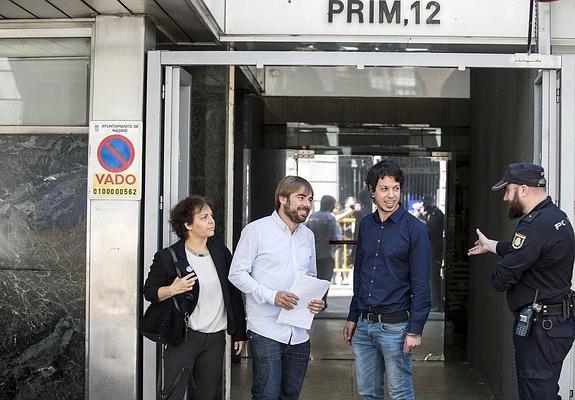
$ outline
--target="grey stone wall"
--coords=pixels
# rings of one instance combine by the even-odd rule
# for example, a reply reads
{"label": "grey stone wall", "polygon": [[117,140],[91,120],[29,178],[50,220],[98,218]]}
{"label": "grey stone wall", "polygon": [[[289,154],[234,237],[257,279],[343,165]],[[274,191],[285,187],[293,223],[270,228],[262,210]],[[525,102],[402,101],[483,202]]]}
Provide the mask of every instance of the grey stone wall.
{"label": "grey stone wall", "polygon": [[84,397],[86,277],[86,199],[87,167],[87,136],[67,135],[0,135],[0,399],[76,399]]}

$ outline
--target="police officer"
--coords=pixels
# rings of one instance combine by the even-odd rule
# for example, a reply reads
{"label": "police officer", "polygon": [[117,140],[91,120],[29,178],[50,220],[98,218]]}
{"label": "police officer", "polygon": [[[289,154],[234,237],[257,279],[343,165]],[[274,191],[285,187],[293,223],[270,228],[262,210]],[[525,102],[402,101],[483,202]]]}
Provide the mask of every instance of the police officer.
{"label": "police officer", "polygon": [[[504,201],[508,207],[508,216],[513,219],[521,217],[511,241],[500,241],[490,240],[477,229],[478,239],[468,253],[469,257],[490,252],[500,256],[491,279],[492,286],[499,292],[506,291],[508,304],[516,319],[514,327],[514,340],[518,387],[521,400],[560,400],[558,382],[563,361],[571,347],[575,336],[575,324],[571,283],[574,258],[574,233],[567,215],[556,206],[546,192],[546,181],[543,168],[537,165],[525,163],[509,164],[503,179],[492,187],[493,191],[505,189]],[[521,336],[520,315],[529,315],[532,310],[531,326],[526,336]]]}

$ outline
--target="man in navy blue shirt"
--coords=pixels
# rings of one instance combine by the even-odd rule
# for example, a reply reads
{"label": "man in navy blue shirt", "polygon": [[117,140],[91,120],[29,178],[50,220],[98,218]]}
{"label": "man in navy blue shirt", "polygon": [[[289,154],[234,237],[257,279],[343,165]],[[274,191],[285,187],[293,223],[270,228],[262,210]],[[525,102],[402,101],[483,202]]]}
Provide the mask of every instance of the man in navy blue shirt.
{"label": "man in navy blue shirt", "polygon": [[362,219],[360,226],[354,272],[354,291],[347,322],[343,330],[344,340],[351,345],[355,357],[358,392],[366,400],[384,399],[384,373],[387,373],[388,389],[391,400],[414,399],[411,365],[413,349],[421,345],[421,335],[430,310],[430,268],[432,255],[429,234],[426,226],[404,209],[400,203],[401,187],[404,181],[403,172],[394,161],[384,160],[372,166],[368,172],[366,183],[378,210]]}

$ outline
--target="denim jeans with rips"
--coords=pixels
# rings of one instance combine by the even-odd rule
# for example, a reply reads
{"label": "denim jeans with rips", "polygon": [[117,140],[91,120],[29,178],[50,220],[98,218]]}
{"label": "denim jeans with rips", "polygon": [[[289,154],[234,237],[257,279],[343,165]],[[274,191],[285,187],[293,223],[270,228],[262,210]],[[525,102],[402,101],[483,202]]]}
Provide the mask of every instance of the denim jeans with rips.
{"label": "denim jeans with rips", "polygon": [[251,391],[253,400],[297,400],[301,392],[310,354],[310,341],[295,345],[284,344],[257,334],[248,330],[248,336],[252,354],[252,387]]}
{"label": "denim jeans with rips", "polygon": [[355,359],[358,391],[364,400],[384,400],[384,374],[387,374],[388,389],[391,400],[414,400],[414,395],[411,366],[412,358],[412,352],[405,356],[403,354],[403,346],[408,322],[394,323],[369,323],[360,319],[357,324],[352,340],[352,348]]}

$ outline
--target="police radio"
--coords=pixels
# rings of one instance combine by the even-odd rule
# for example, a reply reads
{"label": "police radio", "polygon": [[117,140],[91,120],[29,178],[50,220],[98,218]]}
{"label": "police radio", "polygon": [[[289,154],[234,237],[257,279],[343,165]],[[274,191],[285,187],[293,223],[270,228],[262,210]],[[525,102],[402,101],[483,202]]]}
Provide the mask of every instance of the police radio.
{"label": "police radio", "polygon": [[532,304],[526,306],[522,309],[517,317],[516,325],[515,330],[515,335],[525,337],[529,335],[532,324],[533,318],[533,314],[539,312],[541,309],[541,305],[537,303],[538,290],[536,290],[534,299]]}

